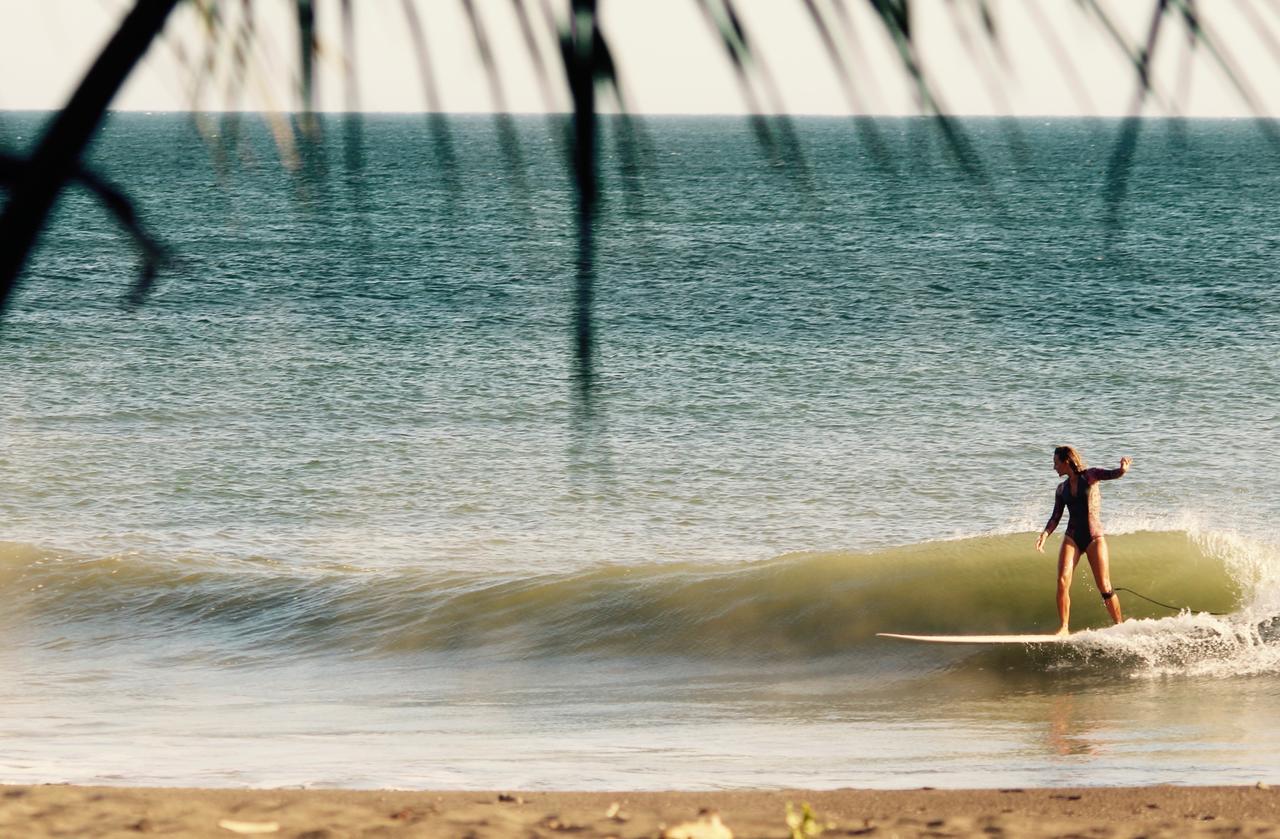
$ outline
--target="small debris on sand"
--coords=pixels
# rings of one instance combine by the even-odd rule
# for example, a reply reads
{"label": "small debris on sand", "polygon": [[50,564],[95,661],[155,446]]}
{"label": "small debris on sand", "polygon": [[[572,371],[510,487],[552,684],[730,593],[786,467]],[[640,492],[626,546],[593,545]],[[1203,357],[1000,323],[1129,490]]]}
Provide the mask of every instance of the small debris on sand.
{"label": "small debris on sand", "polygon": [[662,831],[662,839],[733,839],[733,833],[727,826],[722,823],[718,813],[703,809],[696,820],[679,824]]}
{"label": "small debris on sand", "polygon": [[276,833],[280,830],[278,822],[256,822],[238,821],[225,819],[218,822],[218,826],[223,829],[241,835],[262,835]]}

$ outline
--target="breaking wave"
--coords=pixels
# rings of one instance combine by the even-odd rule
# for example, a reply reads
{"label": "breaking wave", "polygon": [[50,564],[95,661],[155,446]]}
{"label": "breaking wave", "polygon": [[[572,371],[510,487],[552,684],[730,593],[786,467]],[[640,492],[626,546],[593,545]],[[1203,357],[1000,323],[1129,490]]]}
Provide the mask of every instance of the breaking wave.
{"label": "breaking wave", "polygon": [[[205,645],[285,649],[294,654],[388,654],[477,651],[524,657],[582,655],[818,659],[886,647],[875,632],[950,633],[1046,632],[1055,626],[1053,553],[1035,554],[1021,533],[931,542],[872,552],[797,553],[751,563],[675,563],[605,566],[567,574],[474,574],[421,570],[369,571],[352,568],[300,569],[275,562],[195,556],[165,557],[136,553],[99,557],[72,556],[14,543],[0,545],[0,594],[8,604],[8,621],[68,643],[99,643],[119,636],[126,625],[133,637],[189,638]],[[1097,628],[1080,634],[1067,655],[1072,661],[1122,661],[1147,673],[1246,673],[1280,671],[1280,647],[1274,645],[1280,588],[1264,546],[1228,537],[1180,532],[1141,532],[1110,536],[1113,585],[1138,591],[1150,601],[1122,592],[1127,623],[1110,628],[1084,562],[1073,590],[1073,629]]]}

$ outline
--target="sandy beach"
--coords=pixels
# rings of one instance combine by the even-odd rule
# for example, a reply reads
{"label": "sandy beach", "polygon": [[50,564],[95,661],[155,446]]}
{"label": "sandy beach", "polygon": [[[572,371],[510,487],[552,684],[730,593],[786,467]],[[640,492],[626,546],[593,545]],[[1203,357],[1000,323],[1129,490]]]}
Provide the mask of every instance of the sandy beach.
{"label": "sandy beach", "polygon": [[[17,838],[163,836],[203,837],[276,836],[292,839],[340,839],[344,837],[660,837],[696,839],[793,836],[793,828],[805,835],[903,837],[993,836],[1026,837],[1074,836],[1125,837],[1275,835],[1280,828],[1280,792],[1263,784],[1250,787],[1158,787],[970,790],[653,792],[430,792],[323,790],[228,790],[57,786],[0,786],[0,836]],[[813,816],[807,825],[798,817],[788,824],[788,806],[799,817],[806,802]]]}

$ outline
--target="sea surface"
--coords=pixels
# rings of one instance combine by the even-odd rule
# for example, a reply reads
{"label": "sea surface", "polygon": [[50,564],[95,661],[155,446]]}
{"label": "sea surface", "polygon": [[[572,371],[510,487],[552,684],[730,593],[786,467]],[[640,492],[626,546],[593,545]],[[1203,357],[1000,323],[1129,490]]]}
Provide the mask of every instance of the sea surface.
{"label": "sea surface", "polygon": [[[0,329],[0,783],[572,789],[950,787],[1280,782],[1280,213],[1280,147],[1251,121],[1141,121],[1131,149],[1119,120],[962,120],[966,146],[951,148],[929,120],[602,119],[602,202],[594,244],[590,375],[575,354],[580,282],[575,196],[558,117],[328,116],[310,138],[253,115],[114,114],[95,140],[89,165],[130,194],[145,225],[173,256],[144,306],[125,304],[140,258],[125,231],[83,190],[66,193]],[[1032,547],[1053,503],[1052,448],[1065,442],[1099,467],[1133,457],[1131,473],[1102,487],[1113,577],[1129,621],[1111,628],[1085,564],[1076,573],[1070,643],[1042,648],[939,647],[877,638],[876,632],[1052,632],[1058,530],[1042,555]],[[47,114],[0,113],[0,149],[29,150]]]}

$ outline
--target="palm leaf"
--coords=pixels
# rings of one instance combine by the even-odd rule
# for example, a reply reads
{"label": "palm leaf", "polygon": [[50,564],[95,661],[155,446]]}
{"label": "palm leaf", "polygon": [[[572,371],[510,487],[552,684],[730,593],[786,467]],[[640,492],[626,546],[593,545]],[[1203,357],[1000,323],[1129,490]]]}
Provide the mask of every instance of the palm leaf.
{"label": "palm leaf", "polygon": [[23,166],[0,218],[0,292],[0,313],[4,310],[18,285],[23,268],[63,187],[79,168],[81,157],[105,115],[108,106],[139,60],[163,28],[178,0],[138,0],[98,57],[64,108],[58,112],[42,135],[33,154]]}

